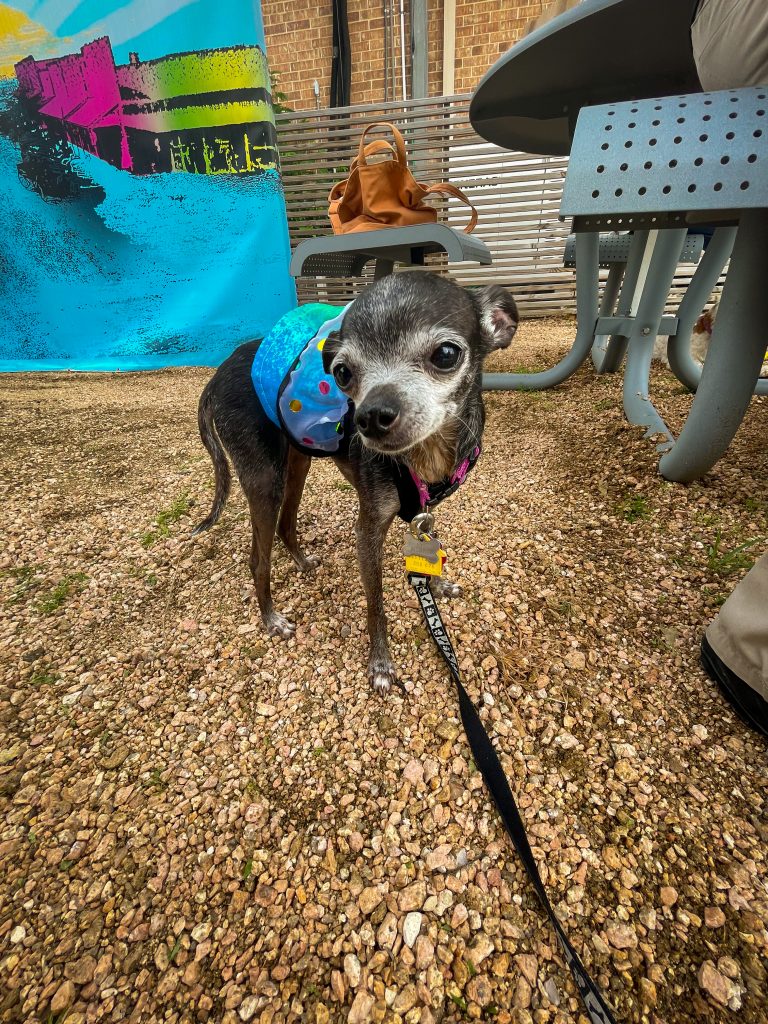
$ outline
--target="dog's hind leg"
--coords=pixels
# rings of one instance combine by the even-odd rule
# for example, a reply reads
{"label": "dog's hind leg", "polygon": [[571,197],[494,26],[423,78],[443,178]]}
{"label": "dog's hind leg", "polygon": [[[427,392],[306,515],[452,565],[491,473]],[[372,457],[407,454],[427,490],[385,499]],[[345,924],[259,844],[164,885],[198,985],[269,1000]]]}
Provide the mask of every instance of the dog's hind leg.
{"label": "dog's hind leg", "polygon": [[273,466],[271,473],[265,469],[256,476],[240,477],[249,504],[252,532],[250,566],[262,619],[268,632],[286,638],[292,636],[295,631],[295,625],[282,615],[274,610],[270,584],[272,547],[283,494],[285,480],[284,467]]}
{"label": "dog's hind leg", "polygon": [[277,527],[277,534],[293,558],[300,571],[309,571],[315,569],[320,562],[316,557],[305,554],[299,545],[297,531],[297,514],[305,483],[310,467],[311,459],[294,448],[289,448],[287,466],[287,477],[282,506]]}

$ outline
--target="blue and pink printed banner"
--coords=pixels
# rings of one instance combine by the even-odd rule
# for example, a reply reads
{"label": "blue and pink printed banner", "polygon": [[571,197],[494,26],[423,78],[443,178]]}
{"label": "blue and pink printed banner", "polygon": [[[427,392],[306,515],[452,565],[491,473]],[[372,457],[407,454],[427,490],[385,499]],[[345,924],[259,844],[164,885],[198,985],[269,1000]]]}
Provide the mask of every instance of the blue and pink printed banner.
{"label": "blue and pink printed banner", "polygon": [[288,270],[289,246],[268,70],[258,4],[231,0],[0,0],[0,370],[51,369],[138,369],[180,364],[218,365],[239,342],[262,335],[297,301]]}

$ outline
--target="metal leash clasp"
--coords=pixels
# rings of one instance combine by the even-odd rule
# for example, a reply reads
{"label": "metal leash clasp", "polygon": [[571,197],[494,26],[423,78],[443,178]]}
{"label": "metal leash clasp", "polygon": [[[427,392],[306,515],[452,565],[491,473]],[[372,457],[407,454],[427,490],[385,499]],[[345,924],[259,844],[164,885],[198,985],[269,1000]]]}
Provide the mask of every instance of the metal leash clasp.
{"label": "metal leash clasp", "polygon": [[434,516],[429,512],[425,511],[416,515],[411,521],[409,525],[410,533],[418,540],[425,536],[431,539],[434,528]]}

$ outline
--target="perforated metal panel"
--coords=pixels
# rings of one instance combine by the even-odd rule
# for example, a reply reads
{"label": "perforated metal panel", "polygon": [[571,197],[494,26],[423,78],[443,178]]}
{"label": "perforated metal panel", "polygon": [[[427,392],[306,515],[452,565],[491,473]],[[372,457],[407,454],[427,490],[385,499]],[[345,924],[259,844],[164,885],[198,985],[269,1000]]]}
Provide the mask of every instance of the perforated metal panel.
{"label": "perforated metal panel", "polygon": [[[599,265],[603,268],[607,268],[616,263],[627,263],[632,239],[632,232],[624,232],[601,235],[599,241]],[[680,256],[679,263],[698,263],[702,252],[704,239],[703,235],[693,234],[687,237]],[[576,235],[569,235],[566,241],[563,264],[566,267],[576,267],[575,252]]]}
{"label": "perforated metal panel", "polygon": [[366,262],[374,257],[369,257],[361,261],[359,257],[351,253],[336,253],[326,252],[308,256],[303,264],[302,274],[309,276],[321,276],[336,277],[357,276]]}
{"label": "perforated metal panel", "polygon": [[607,218],[622,217],[621,223],[614,220],[609,226],[680,226],[686,219],[724,221],[743,208],[768,207],[768,87],[759,87],[662,98],[583,108],[579,116],[560,211],[562,217],[592,217],[592,222],[580,226],[593,228],[609,224]]}

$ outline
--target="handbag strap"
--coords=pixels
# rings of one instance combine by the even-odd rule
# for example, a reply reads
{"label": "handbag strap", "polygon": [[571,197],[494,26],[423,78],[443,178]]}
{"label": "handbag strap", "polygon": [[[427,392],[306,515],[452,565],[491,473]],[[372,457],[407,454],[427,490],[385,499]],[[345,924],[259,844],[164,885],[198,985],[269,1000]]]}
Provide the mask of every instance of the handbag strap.
{"label": "handbag strap", "polygon": [[455,186],[449,183],[440,183],[426,186],[426,194],[446,194],[458,200],[471,209],[470,221],[464,229],[464,233],[468,234],[472,232],[477,224],[478,220],[477,210],[465,194]]}
{"label": "handbag strap", "polygon": [[[366,135],[372,128],[388,128],[391,132],[395,141],[396,154],[397,160],[404,168],[407,167],[407,160],[404,140],[402,135],[392,122],[375,122],[366,126],[362,134],[360,141],[357,160],[361,166],[365,166],[368,149],[365,142]],[[380,145],[383,141],[387,146],[386,140],[379,139],[367,145],[379,145],[378,151],[380,151]]]}
{"label": "handbag strap", "polygon": [[[350,165],[348,177],[338,182],[333,185],[328,197],[329,202],[339,201],[343,196],[349,181],[349,177],[357,170],[359,157],[355,157]],[[365,146],[365,153],[367,157],[379,153],[387,152],[396,160],[397,158],[395,149],[389,142],[383,139],[377,139],[372,141]]]}

